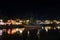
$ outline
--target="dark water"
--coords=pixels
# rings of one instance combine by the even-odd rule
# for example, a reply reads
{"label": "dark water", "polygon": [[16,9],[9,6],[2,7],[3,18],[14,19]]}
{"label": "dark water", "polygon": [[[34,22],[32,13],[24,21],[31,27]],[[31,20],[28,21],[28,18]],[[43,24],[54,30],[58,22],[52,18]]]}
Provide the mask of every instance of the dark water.
{"label": "dark water", "polygon": [[[8,35],[3,33],[2,37],[0,38],[3,40],[60,40],[60,30],[55,29],[57,30],[50,30],[47,32],[44,30],[40,30],[38,35],[37,32],[38,34],[38,29],[31,29],[33,30],[23,30],[25,31],[21,34],[17,34],[17,33],[13,35]],[[29,31],[29,35],[28,32]]]}

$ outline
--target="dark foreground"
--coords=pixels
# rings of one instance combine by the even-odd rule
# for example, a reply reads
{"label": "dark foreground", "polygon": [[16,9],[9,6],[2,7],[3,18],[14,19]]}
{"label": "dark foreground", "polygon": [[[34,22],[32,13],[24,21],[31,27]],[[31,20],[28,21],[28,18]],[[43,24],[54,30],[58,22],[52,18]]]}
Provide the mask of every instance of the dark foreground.
{"label": "dark foreground", "polygon": [[17,34],[17,33],[13,35],[8,35],[3,33],[2,38],[1,36],[1,40],[60,40],[60,30],[55,29],[57,30],[50,30],[47,32],[44,30],[39,31],[39,33],[37,33],[37,30],[39,29],[31,29],[33,30],[29,30],[29,34],[28,35],[28,30],[26,30],[21,34]]}

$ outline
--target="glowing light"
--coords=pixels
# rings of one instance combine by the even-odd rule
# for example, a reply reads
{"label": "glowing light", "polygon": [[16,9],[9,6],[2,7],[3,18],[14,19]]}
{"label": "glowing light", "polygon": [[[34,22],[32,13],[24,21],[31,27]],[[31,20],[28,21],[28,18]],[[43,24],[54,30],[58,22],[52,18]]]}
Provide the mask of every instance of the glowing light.
{"label": "glowing light", "polygon": [[54,20],[52,21],[56,22],[58,21]]}
{"label": "glowing light", "polygon": [[12,34],[16,33],[16,29],[12,29],[11,35]]}
{"label": "glowing light", "polygon": [[0,25],[5,25],[5,23],[4,22],[0,22]]}
{"label": "glowing light", "polygon": [[23,24],[21,23],[16,22],[16,26],[17,25]]}
{"label": "glowing light", "polygon": [[44,27],[41,28],[44,29]]}
{"label": "glowing light", "polygon": [[60,23],[60,21],[54,20],[55,23],[58,24]]}
{"label": "glowing light", "polygon": [[37,37],[40,38],[39,33],[40,35],[40,29],[38,29],[37,33]]}
{"label": "glowing light", "polygon": [[11,21],[14,26],[16,24],[16,22],[12,20],[13,21]]}
{"label": "glowing light", "polygon": [[48,31],[49,30],[52,28],[50,26],[46,26],[45,29],[47,33]]}
{"label": "glowing light", "polygon": [[44,28],[51,29],[51,27],[49,26],[47,26]]}
{"label": "glowing light", "polygon": [[20,33],[21,34],[22,34],[25,28],[21,28],[19,29]]}
{"label": "glowing light", "polygon": [[26,20],[26,22],[29,22],[29,20]]}
{"label": "glowing light", "polygon": [[46,32],[48,32],[48,30],[49,29],[45,28]]}
{"label": "glowing light", "polygon": [[56,29],[54,26],[54,31]]}
{"label": "glowing light", "polygon": [[59,25],[57,28],[60,29]]}
{"label": "glowing light", "polygon": [[20,34],[22,34],[22,32],[24,31],[20,30]]}
{"label": "glowing light", "polygon": [[10,29],[8,29],[7,33],[10,34]]}
{"label": "glowing light", "polygon": [[38,36],[40,34],[40,30],[38,30],[37,33]]}
{"label": "glowing light", "polygon": [[18,21],[21,23],[23,21]]}
{"label": "glowing light", "polygon": [[52,20],[50,23],[53,24]]}
{"label": "glowing light", "polygon": [[1,29],[0,32],[0,37],[2,35],[3,31]]}
{"label": "glowing light", "polygon": [[27,31],[28,35],[29,35],[29,33],[31,32]]}
{"label": "glowing light", "polygon": [[56,22],[58,25],[60,22]]}
{"label": "glowing light", "polygon": [[16,31],[19,31],[18,27],[17,29],[16,27]]}
{"label": "glowing light", "polygon": [[2,18],[0,21],[1,22],[3,22]]}
{"label": "glowing light", "polygon": [[50,22],[51,21],[47,20],[46,19],[45,24],[50,24]]}
{"label": "glowing light", "polygon": [[47,27],[50,29],[51,29],[51,27]]}
{"label": "glowing light", "polygon": [[49,32],[47,31],[51,29],[52,28],[48,26],[45,27],[46,32]]}

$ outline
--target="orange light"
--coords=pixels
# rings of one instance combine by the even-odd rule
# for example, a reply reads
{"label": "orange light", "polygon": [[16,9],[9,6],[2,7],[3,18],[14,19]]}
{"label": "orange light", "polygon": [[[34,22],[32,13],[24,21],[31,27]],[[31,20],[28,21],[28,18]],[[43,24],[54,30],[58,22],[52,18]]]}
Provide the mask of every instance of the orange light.
{"label": "orange light", "polygon": [[16,29],[12,29],[11,35],[12,34],[16,33]]}

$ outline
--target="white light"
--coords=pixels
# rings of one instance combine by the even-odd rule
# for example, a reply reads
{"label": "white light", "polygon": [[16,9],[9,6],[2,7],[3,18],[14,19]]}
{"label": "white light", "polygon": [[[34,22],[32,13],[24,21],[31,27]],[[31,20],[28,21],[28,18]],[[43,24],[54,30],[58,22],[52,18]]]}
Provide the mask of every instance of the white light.
{"label": "white light", "polygon": [[44,27],[41,28],[44,29]]}
{"label": "white light", "polygon": [[2,22],[0,22],[0,25],[4,25],[4,23]]}
{"label": "white light", "polygon": [[19,31],[18,27],[17,29],[16,27],[16,31]]}
{"label": "white light", "polygon": [[16,25],[19,25],[23,23],[17,23],[16,21]]}
{"label": "white light", "polygon": [[48,32],[48,28],[46,26],[45,28],[46,32]]}
{"label": "white light", "polygon": [[38,36],[40,34],[40,30],[38,30],[37,33]]}
{"label": "white light", "polygon": [[20,33],[21,34],[22,34],[25,28],[21,28],[19,29]]}
{"label": "white light", "polygon": [[0,36],[1,36],[3,31],[1,29],[0,32]]}
{"label": "white light", "polygon": [[47,20],[46,19],[45,24],[50,24],[50,22],[51,21]]}
{"label": "white light", "polygon": [[19,30],[20,32],[21,35],[23,31],[23,30]]}
{"label": "white light", "polygon": [[58,25],[60,22],[56,22]]}
{"label": "white light", "polygon": [[29,20],[25,20],[28,22],[29,22]]}
{"label": "white light", "polygon": [[59,25],[57,28],[60,29]]}
{"label": "white light", "polygon": [[29,35],[29,33],[31,32],[27,31],[28,35]]}
{"label": "white light", "polygon": [[54,31],[56,29],[54,26]]}
{"label": "white light", "polygon": [[21,23],[23,21],[18,21]]}
{"label": "white light", "polygon": [[2,22],[4,20],[0,20]]}
{"label": "white light", "polygon": [[40,35],[40,29],[38,29],[37,34],[38,38],[40,38],[39,33]]}
{"label": "white light", "polygon": [[48,29],[44,29],[46,30],[47,33],[48,31]]}

